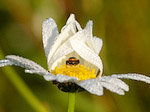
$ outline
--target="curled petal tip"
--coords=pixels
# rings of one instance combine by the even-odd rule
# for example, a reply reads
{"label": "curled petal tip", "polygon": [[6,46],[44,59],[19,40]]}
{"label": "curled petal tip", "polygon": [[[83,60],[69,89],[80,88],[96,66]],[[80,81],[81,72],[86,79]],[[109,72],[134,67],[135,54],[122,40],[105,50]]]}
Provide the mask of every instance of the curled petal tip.
{"label": "curled petal tip", "polygon": [[89,26],[93,26],[93,21],[91,20],[89,20],[86,25],[86,27]]}
{"label": "curled petal tip", "polygon": [[92,34],[93,23],[92,19],[91,21],[90,19],[86,25],[85,29],[91,34]]}
{"label": "curled petal tip", "polygon": [[69,22],[74,22],[75,20],[75,15],[74,14],[70,14],[70,15],[67,21],[67,24],[71,23]]}

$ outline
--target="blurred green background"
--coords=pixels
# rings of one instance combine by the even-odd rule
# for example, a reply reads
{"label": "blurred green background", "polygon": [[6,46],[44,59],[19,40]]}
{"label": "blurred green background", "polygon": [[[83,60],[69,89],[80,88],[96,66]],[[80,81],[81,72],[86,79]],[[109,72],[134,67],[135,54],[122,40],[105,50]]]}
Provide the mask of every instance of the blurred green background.
{"label": "blurred green background", "polygon": [[[77,0],[0,0],[0,48],[4,55],[14,54],[28,58],[40,64],[45,68],[47,68],[46,61],[42,45],[41,26],[42,22],[47,18],[52,17],[57,23],[59,30],[65,23],[70,13],[74,13],[77,19],[83,28],[89,19],[93,20],[94,22],[93,34],[103,39],[103,47],[100,55],[103,61],[104,67],[104,75],[110,75],[116,73],[130,73],[134,72],[144,74],[150,77],[150,5],[150,0]],[[78,93],[76,99],[76,106],[75,108],[76,112],[146,112],[150,112],[150,85],[140,82],[125,80],[124,81],[130,85],[130,91],[123,97],[105,90],[103,96],[96,96],[86,92]],[[42,76],[36,75],[25,74],[23,69],[19,67],[13,67],[16,73],[24,82],[43,105],[51,112],[67,112],[67,106],[68,94],[60,91],[50,82],[45,81]],[[9,68],[5,67],[6,68],[0,68],[0,112],[33,112],[35,111],[29,103],[16,88],[10,79],[7,70],[14,77]]]}

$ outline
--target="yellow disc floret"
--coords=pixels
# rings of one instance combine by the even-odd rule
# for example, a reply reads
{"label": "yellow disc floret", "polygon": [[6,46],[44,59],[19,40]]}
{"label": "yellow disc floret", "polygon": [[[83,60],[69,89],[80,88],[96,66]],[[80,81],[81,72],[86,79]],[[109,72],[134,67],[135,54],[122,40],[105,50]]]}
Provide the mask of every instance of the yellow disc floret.
{"label": "yellow disc floret", "polygon": [[96,78],[95,71],[95,69],[90,70],[88,66],[88,69],[86,66],[80,65],[68,65],[70,66],[66,65],[62,65],[59,67],[57,66],[54,71],[51,72],[56,75],[58,74],[62,74],[68,76],[75,77],[79,79],[79,81],[85,80],[89,79]]}

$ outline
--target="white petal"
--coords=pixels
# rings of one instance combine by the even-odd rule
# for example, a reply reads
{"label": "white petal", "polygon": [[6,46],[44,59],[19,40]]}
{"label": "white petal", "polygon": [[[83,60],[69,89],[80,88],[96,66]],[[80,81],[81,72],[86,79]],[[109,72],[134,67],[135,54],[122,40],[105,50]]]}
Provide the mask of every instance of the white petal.
{"label": "white petal", "polygon": [[87,33],[91,34],[90,35],[90,37],[92,37],[93,27],[93,20],[92,22],[91,20],[87,22],[85,29],[88,29]]}
{"label": "white petal", "polygon": [[89,21],[86,26],[85,29],[87,29],[87,30],[86,34],[87,32],[89,36],[88,35],[87,44],[93,51],[95,51],[96,54],[100,54],[99,53],[102,47],[102,39],[95,37],[96,36],[93,37],[92,33],[93,33],[92,29],[93,31],[93,21]]}
{"label": "white petal", "polygon": [[49,81],[56,80],[56,76],[52,74],[47,71],[42,71],[34,70],[30,70],[26,69],[25,71],[26,73],[35,74],[43,75],[45,79],[45,80]]}
{"label": "white petal", "polygon": [[70,15],[67,21],[65,26],[61,29],[61,31],[62,33],[64,29],[70,24],[74,25],[74,27],[72,27],[72,30],[75,34],[76,30],[76,27],[79,31],[82,30],[81,26],[80,25],[75,19],[75,15],[74,14],[70,14]]}
{"label": "white petal", "polygon": [[25,72],[25,73],[36,74],[43,75],[44,79],[47,81],[51,81],[56,80],[56,76],[46,71],[42,71],[34,70],[30,70],[26,69]]}
{"label": "white petal", "polygon": [[95,46],[94,48],[95,44],[94,46],[95,43],[94,43],[92,31],[93,27],[93,21],[88,21],[88,24],[87,22],[86,26],[84,30],[86,30],[85,34],[87,37],[86,38],[86,42],[85,42],[88,47],[96,53]]}
{"label": "white petal", "polygon": [[61,82],[72,82],[77,83],[78,82],[78,78],[74,77],[67,76],[65,75],[59,74],[57,75],[56,76],[56,81]]}
{"label": "white petal", "polygon": [[9,55],[5,57],[7,58],[7,59],[13,63],[13,65],[22,67],[28,69],[33,69],[42,71],[46,70],[38,64],[28,59],[21,57],[13,55]]}
{"label": "white petal", "polygon": [[6,59],[2,60],[0,60],[0,67],[9,66],[7,65],[12,65],[14,64],[10,61]]}
{"label": "white petal", "polygon": [[111,75],[111,77],[123,79],[130,79],[140,81],[142,81],[150,84],[150,77],[145,76],[140,74],[133,73],[129,73],[127,74],[115,74]]}
{"label": "white petal", "polygon": [[126,83],[119,79],[108,76],[102,76],[98,79],[103,82],[108,82],[116,86],[117,86],[126,91],[129,91],[129,87]]}
{"label": "white petal", "polygon": [[51,81],[53,78],[53,80],[57,78],[54,78],[54,75],[50,73],[42,67],[36,63],[28,59],[25,59],[25,58],[13,55],[9,55],[5,57],[8,59],[6,60],[10,61],[11,65],[19,66],[25,68],[26,69],[25,72],[33,74],[34,73],[44,75],[44,77],[49,77],[47,76],[51,77]]}
{"label": "white petal", "polygon": [[70,14],[70,15],[66,23],[67,24],[76,22],[75,21],[75,15],[74,14]]}
{"label": "white petal", "polygon": [[49,18],[45,20],[42,25],[42,30],[43,40],[43,44],[46,56],[48,59],[48,54],[49,54],[51,46],[54,44],[54,39],[55,41],[57,34],[58,36],[58,30],[57,26],[55,22],[52,18]]}
{"label": "white petal", "polygon": [[74,37],[71,38],[76,39],[77,39],[81,41],[81,42],[85,42],[92,38],[92,30],[93,22],[91,21],[89,21],[84,29],[77,32],[74,36]]}
{"label": "white petal", "polygon": [[[48,63],[49,63],[52,58],[53,57],[55,53],[62,44],[66,42],[69,38],[73,36],[74,34],[72,29],[74,28],[72,27],[76,27],[72,24],[70,24],[62,31],[64,32],[62,32],[56,37],[57,39],[55,41],[54,45],[51,47],[50,52],[48,55]],[[50,67],[48,64],[48,68]]]}
{"label": "white petal", "polygon": [[91,79],[87,80],[81,81],[78,83],[77,84],[86,90],[91,93],[99,96],[103,95],[103,87],[102,86],[97,79]]}
{"label": "white petal", "polygon": [[49,67],[51,67],[48,69],[54,69],[57,65],[58,62],[59,64],[60,60],[61,62],[64,57],[65,59],[65,56],[72,52],[73,52],[73,50],[69,41],[66,42],[62,44],[64,45],[61,45],[59,49],[57,50],[49,63]]}
{"label": "white petal", "polygon": [[105,82],[100,82],[101,85],[107,89],[120,95],[124,95],[124,91],[119,87],[115,85],[111,84],[113,83]]}
{"label": "white petal", "polygon": [[93,21],[89,21],[86,26],[85,29],[87,29],[87,30],[86,34],[87,32],[89,36],[88,37],[86,44],[97,54],[99,54],[100,51],[102,47],[102,39],[98,38],[95,36],[93,37],[92,33],[93,31],[92,32],[93,26]]}
{"label": "white petal", "polygon": [[43,76],[46,81],[51,81],[56,80],[56,76],[55,76],[52,74],[47,74]]}
{"label": "white petal", "polygon": [[75,52],[79,55],[85,60],[96,66],[100,69],[100,76],[102,74],[103,70],[103,66],[102,61],[98,55],[84,44],[84,43],[79,40],[75,39],[72,39],[70,40],[73,50],[74,48]]}
{"label": "white petal", "polygon": [[42,75],[44,76],[45,80],[49,81],[54,80],[56,80],[56,76],[50,73],[42,67],[36,63],[28,59],[25,59],[25,58],[13,55],[9,55],[5,57],[8,59],[0,60],[0,67],[6,66],[8,65],[12,65],[19,66],[25,68],[25,72],[28,73],[33,74],[33,73],[37,74]]}
{"label": "white petal", "polygon": [[75,16],[72,14],[71,14],[67,21],[65,26],[63,26],[63,29],[62,27],[61,32],[64,32],[64,29],[65,31],[68,26],[70,27],[72,32],[75,33],[76,33],[76,27],[75,20]]}
{"label": "white petal", "polygon": [[31,70],[25,69],[25,73],[35,74],[33,73],[37,74],[41,74],[41,71],[33,70]]}
{"label": "white petal", "polygon": [[95,50],[97,54],[99,54],[102,48],[103,44],[103,43],[102,39],[99,38],[94,36],[93,38],[94,44],[93,45]]}
{"label": "white petal", "polygon": [[76,20],[75,22],[76,26],[79,32],[80,31],[82,30],[82,29],[80,25]]}

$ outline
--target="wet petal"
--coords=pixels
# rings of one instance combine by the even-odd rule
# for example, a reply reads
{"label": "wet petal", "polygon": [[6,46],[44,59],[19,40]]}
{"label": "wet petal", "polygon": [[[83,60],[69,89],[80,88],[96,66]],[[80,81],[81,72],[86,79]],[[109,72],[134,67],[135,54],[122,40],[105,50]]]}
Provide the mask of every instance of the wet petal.
{"label": "wet petal", "polygon": [[70,82],[77,83],[78,82],[78,78],[74,77],[67,76],[65,75],[59,74],[57,75],[56,76],[56,81],[61,82]]}
{"label": "wet petal", "polygon": [[[74,27],[76,28],[74,24],[72,23],[68,25],[67,25],[63,31],[56,37],[57,39],[55,41],[54,45],[51,47],[50,52],[48,55],[48,63],[49,63],[52,58],[57,50],[58,50],[58,48],[70,38],[74,35],[74,29],[73,31]],[[48,64],[48,68],[50,67]]]}
{"label": "wet petal", "polygon": [[70,14],[70,15],[67,21],[65,26],[61,29],[61,31],[62,33],[64,29],[70,24],[75,25],[75,27],[72,27],[73,32],[75,33],[76,31],[76,27],[78,31],[79,29],[79,31],[82,30],[81,26],[80,25],[75,19],[75,15],[74,14]]}
{"label": "wet petal", "polygon": [[102,39],[99,38],[95,36],[93,38],[94,43],[93,44],[95,50],[97,54],[99,54],[102,48],[103,44],[103,43]]}
{"label": "wet petal", "polygon": [[127,91],[129,91],[129,87],[126,83],[119,79],[108,76],[102,76],[98,79],[102,82],[107,82],[119,87],[124,90]]}
{"label": "wet petal", "polygon": [[90,46],[91,51],[92,49],[96,54],[100,54],[99,53],[101,49],[103,44],[102,43],[102,39],[99,38],[95,36],[93,38],[93,33],[92,35],[93,31],[93,21],[90,20],[87,24],[85,28],[87,31],[86,32],[86,36],[88,34],[86,43],[89,48]]}
{"label": "wet petal", "polygon": [[44,76],[45,80],[49,81],[57,79],[56,78],[56,76],[50,73],[42,67],[36,63],[28,59],[25,59],[25,58],[13,55],[9,55],[5,57],[8,59],[0,60],[0,67],[11,65],[19,66],[25,68],[25,72],[28,73],[33,74],[33,73],[37,74],[42,75]]}
{"label": "wet petal", "polygon": [[2,59],[4,60],[0,60],[0,67],[9,66],[7,65],[12,65],[14,64],[10,61],[6,59]]}
{"label": "wet petal", "polygon": [[111,84],[113,83],[106,82],[102,82],[101,80],[100,84],[107,89],[111,91],[120,95],[124,95],[124,91],[119,87],[115,85]]}
{"label": "wet petal", "polygon": [[75,21],[75,15],[74,14],[70,14],[70,15],[66,23],[67,24],[74,23]]}
{"label": "wet petal", "polygon": [[129,73],[127,74],[115,74],[111,75],[111,77],[123,79],[130,79],[140,81],[142,81],[150,84],[150,77],[145,76],[140,74],[133,73]]}
{"label": "wet petal", "polygon": [[93,21],[89,20],[86,25],[85,29],[87,29],[87,33],[89,33],[89,37],[91,38],[92,37],[93,27]]}
{"label": "wet petal", "polygon": [[56,80],[56,76],[50,73],[48,74],[47,74],[43,76],[46,81],[51,81]]}
{"label": "wet petal", "polygon": [[[85,34],[84,38],[87,38],[86,39],[85,44],[92,50],[96,53],[97,53],[97,49],[94,48],[96,48],[95,45],[93,36],[92,31],[93,33],[93,21],[88,21],[88,22],[84,30],[85,30]],[[86,36],[87,37],[85,37],[85,36]]]}
{"label": "wet petal", "polygon": [[22,67],[28,69],[32,69],[39,70],[43,71],[41,70],[46,70],[38,64],[28,59],[21,57],[13,55],[9,55],[5,57],[8,58],[6,59],[10,61],[14,64],[13,65]]}
{"label": "wet petal", "polygon": [[35,74],[43,75],[44,79],[47,81],[51,81],[56,80],[56,76],[52,74],[47,71],[42,71],[34,70],[30,70],[26,69],[25,71],[26,73]]}
{"label": "wet petal", "polygon": [[49,18],[45,20],[42,25],[42,29],[43,43],[44,48],[47,59],[49,59],[48,55],[50,51],[51,46],[53,45],[57,35],[58,35],[58,30],[57,26],[55,22],[52,18]]}
{"label": "wet petal", "polygon": [[42,76],[46,75],[50,75],[55,77],[55,75],[54,75],[49,72],[45,70],[43,71],[30,69],[25,69],[26,74],[27,73],[34,74],[44,75]]}
{"label": "wet petal", "polygon": [[81,42],[85,42],[92,38],[92,32],[93,22],[91,21],[89,21],[86,26],[83,30],[77,32],[74,36],[74,37],[71,38],[76,39],[77,39],[81,41]]}
{"label": "wet petal", "polygon": [[86,90],[91,93],[99,96],[103,95],[103,88],[101,84],[99,83],[98,79],[91,79],[87,80],[81,81],[78,83],[77,84]]}

